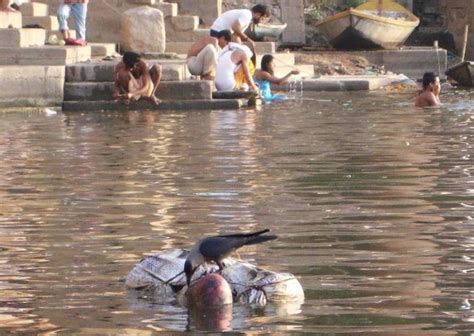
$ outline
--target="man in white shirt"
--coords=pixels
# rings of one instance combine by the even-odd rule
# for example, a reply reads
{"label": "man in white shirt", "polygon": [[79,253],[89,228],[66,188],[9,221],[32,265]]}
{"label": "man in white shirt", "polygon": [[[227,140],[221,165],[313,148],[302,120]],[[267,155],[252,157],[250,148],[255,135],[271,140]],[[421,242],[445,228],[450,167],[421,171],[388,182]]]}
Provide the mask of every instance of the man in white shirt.
{"label": "man in white shirt", "polygon": [[211,28],[210,33],[211,36],[216,37],[221,30],[230,30],[233,34],[233,38],[235,42],[248,42],[254,50],[255,48],[255,42],[250,39],[245,33],[245,31],[251,23],[257,24],[270,16],[270,10],[266,5],[256,4],[251,10],[243,9],[232,10],[225,12],[215,20]]}

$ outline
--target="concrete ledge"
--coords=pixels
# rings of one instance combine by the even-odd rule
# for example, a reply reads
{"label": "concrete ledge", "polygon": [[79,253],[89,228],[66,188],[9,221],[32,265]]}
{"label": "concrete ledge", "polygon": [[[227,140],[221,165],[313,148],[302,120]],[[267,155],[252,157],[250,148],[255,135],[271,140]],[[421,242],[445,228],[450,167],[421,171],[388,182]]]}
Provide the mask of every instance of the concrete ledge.
{"label": "concrete ledge", "polygon": [[0,47],[20,48],[34,46],[40,46],[44,45],[45,40],[46,36],[46,31],[43,29],[0,29]]}
{"label": "concrete ledge", "polygon": [[[86,63],[79,63],[66,66],[66,82],[109,82],[113,81],[114,68],[119,61],[115,61]],[[187,74],[187,67],[184,61],[162,60],[158,61],[147,61],[151,65],[157,63],[161,64],[163,70],[162,77],[162,81],[174,81],[183,80],[189,78]]]}
{"label": "concrete ledge", "polygon": [[41,3],[37,2],[28,2],[30,3],[25,3],[20,6],[20,8],[22,15],[27,16],[48,16],[48,5],[46,4]]}
{"label": "concrete ledge", "polygon": [[63,104],[63,111],[67,111],[71,112],[76,111],[123,111],[146,110],[185,110],[189,111],[198,110],[235,110],[240,108],[245,105],[244,101],[237,99],[225,99],[201,100],[164,101],[157,106],[148,101],[142,99],[136,102],[133,102],[128,106],[110,101],[65,101]]}
{"label": "concrete ledge", "polygon": [[63,99],[63,92],[65,72],[64,66],[25,66],[21,67],[13,66],[0,66],[0,105],[2,109],[10,107],[49,106],[61,106]]}
{"label": "concrete ledge", "polygon": [[22,28],[22,16],[20,12],[6,12],[0,11],[0,29],[13,28]]}
{"label": "concrete ledge", "polygon": [[57,30],[59,29],[59,25],[58,20],[56,16],[26,16],[24,15],[22,19],[23,21],[23,25],[32,25],[36,24],[47,30]]}
{"label": "concrete ledge", "polygon": [[0,65],[64,65],[74,63],[82,62],[90,59],[91,50],[89,46],[44,46],[40,47],[16,48],[0,48]]}
{"label": "concrete ledge", "polygon": [[199,19],[197,16],[185,15],[176,15],[178,16],[173,16],[169,17],[165,20],[166,26],[166,30],[179,31],[193,31],[199,28]]}
{"label": "concrete ledge", "polygon": [[[172,52],[178,54],[186,54],[191,46],[195,40],[187,41],[189,40],[183,41],[175,42],[167,40],[166,47],[166,52]],[[277,46],[275,42],[256,42],[256,51],[258,55],[265,54],[275,54]],[[209,30],[205,30],[205,33],[207,32],[207,35],[205,34],[202,36],[206,36],[209,35]],[[293,57],[293,65],[294,63],[294,55]],[[278,53],[279,55],[284,53]],[[293,55],[290,53],[287,55]],[[287,59],[291,62],[291,60]],[[288,56],[286,57],[292,57]]]}
{"label": "concrete ledge", "polygon": [[[164,100],[208,100],[212,99],[212,82],[208,81],[197,81],[191,80],[189,81],[169,81],[161,82],[156,92],[157,97]],[[114,84],[111,82],[87,82],[85,83],[65,83],[64,90],[64,101],[90,101],[111,100]]]}
{"label": "concrete ledge", "polygon": [[114,55],[116,52],[116,44],[112,43],[88,43],[88,44],[91,48],[91,56],[107,56]]}
{"label": "concrete ledge", "polygon": [[[378,76],[324,76],[317,79],[306,79],[302,81],[304,91],[362,91],[379,89],[390,84],[404,80],[405,77],[398,75],[382,75]],[[285,91],[289,91],[290,83],[280,86],[272,85],[272,89],[276,90]],[[300,90],[299,86],[296,90]]]}
{"label": "concrete ledge", "polygon": [[152,6],[153,7],[158,9],[162,11],[163,15],[165,18],[169,16],[177,16],[178,14],[178,4],[176,3],[168,3],[160,2],[162,3],[157,3]]}

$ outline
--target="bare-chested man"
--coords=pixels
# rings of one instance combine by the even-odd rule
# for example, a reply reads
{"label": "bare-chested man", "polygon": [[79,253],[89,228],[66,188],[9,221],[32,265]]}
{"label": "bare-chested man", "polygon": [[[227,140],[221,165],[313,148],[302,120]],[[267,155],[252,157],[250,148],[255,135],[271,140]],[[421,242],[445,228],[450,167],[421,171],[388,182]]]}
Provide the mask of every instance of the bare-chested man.
{"label": "bare-chested man", "polygon": [[115,68],[114,81],[115,82],[114,87],[113,96],[116,101],[121,101],[127,104],[132,100],[137,100],[143,97],[148,99],[158,105],[160,101],[155,95],[156,90],[160,82],[162,73],[162,69],[160,65],[156,64],[149,68],[147,63],[142,59],[141,55],[134,52],[125,52],[122,61],[117,64]]}
{"label": "bare-chested man", "polygon": [[11,0],[0,0],[0,11],[11,12],[16,12],[18,11],[11,7]]}
{"label": "bare-chested man", "polygon": [[440,101],[439,96],[441,89],[439,77],[432,72],[428,72],[423,75],[423,90],[417,94],[416,98],[415,107],[436,107],[441,105]]}
{"label": "bare-chested man", "polygon": [[209,36],[205,36],[193,44],[190,48],[187,54],[187,65],[189,70],[192,75],[198,76],[202,79],[209,80],[214,80],[215,76],[215,71],[217,63],[217,56],[218,42],[217,38]]}

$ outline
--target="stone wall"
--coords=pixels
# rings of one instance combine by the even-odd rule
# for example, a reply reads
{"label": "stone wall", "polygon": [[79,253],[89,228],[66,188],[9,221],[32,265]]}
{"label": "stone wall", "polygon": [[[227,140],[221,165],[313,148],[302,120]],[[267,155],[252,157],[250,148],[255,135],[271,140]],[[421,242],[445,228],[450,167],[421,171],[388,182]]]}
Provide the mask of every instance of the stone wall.
{"label": "stone wall", "polygon": [[439,0],[440,11],[446,15],[446,21],[447,29],[453,34],[457,50],[461,53],[463,42],[465,25],[469,25],[470,30],[468,40],[468,46],[466,55],[466,59],[474,60],[474,0]]}

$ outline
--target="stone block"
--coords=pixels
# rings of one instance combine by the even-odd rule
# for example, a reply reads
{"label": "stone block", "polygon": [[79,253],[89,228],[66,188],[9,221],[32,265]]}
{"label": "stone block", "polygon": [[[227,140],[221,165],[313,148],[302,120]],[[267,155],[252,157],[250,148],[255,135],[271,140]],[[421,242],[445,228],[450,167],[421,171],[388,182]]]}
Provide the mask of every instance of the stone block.
{"label": "stone block", "polygon": [[[51,31],[46,31],[46,41],[48,40],[51,35],[56,35],[58,39],[62,39],[62,33],[58,30],[49,30]],[[76,38],[76,31],[74,30],[69,30],[69,36],[72,38]]]}
{"label": "stone block", "polygon": [[88,43],[88,44],[91,48],[91,56],[107,56],[114,55],[116,52],[116,45],[113,43]]}
{"label": "stone block", "polygon": [[14,48],[0,48],[0,65],[63,65],[86,61],[86,60],[90,59],[91,50],[89,46],[44,46],[40,47]]}
{"label": "stone block", "polygon": [[10,107],[47,106],[61,106],[63,99],[64,76],[65,78],[64,66],[0,66],[0,106],[4,108]]}
{"label": "stone block", "polygon": [[127,2],[131,4],[138,5],[154,6],[156,4],[156,0],[127,0]]}
{"label": "stone block", "polygon": [[165,52],[166,40],[165,26],[163,14],[160,10],[145,6],[141,6],[127,10],[122,17],[121,26],[121,46],[124,51],[147,52],[147,51],[158,52]]}
{"label": "stone block", "polygon": [[[210,81],[198,81],[190,80],[188,81],[167,81],[161,82],[156,92],[156,96],[164,100],[194,100],[211,99],[213,83]],[[112,100],[113,82],[85,82],[81,83],[71,82],[66,82],[64,88],[64,101],[89,101]]]}
{"label": "stone block", "polygon": [[195,16],[181,15],[177,15],[179,16],[169,17],[165,20],[166,24],[166,30],[171,32],[172,31],[174,32],[193,31],[199,28],[199,17]]}
{"label": "stone block", "polygon": [[[183,41],[173,42],[175,41],[168,41],[166,47],[166,52],[172,52],[178,54],[187,54],[187,52],[195,40],[185,42]],[[270,54],[274,54],[276,51],[276,42],[256,42],[256,49],[257,55]],[[209,35],[209,30],[200,29],[191,34],[196,38],[200,38]],[[285,59],[291,63],[291,59],[289,58],[294,58],[294,56],[282,56],[285,57],[289,57]],[[197,35],[194,35],[197,31]]]}
{"label": "stone block", "polygon": [[163,101],[157,106],[146,100],[141,99],[141,100],[135,102],[131,102],[129,106],[123,104],[119,104],[109,100],[103,101],[65,101],[63,104],[63,111],[67,112],[88,111],[86,112],[99,111],[136,111],[145,110],[150,111],[159,110],[179,110],[183,111],[198,110],[236,110],[244,106],[244,101],[240,99],[234,99],[190,100],[185,100]]}
{"label": "stone block", "polygon": [[49,11],[48,5],[43,3],[35,2],[29,2],[21,5],[20,8],[22,15],[27,16],[48,16],[49,14],[48,9]]}
{"label": "stone block", "polygon": [[195,15],[199,17],[203,24],[207,26],[211,26],[216,18],[222,14],[222,0],[198,0],[200,1],[192,0],[172,0],[177,3],[179,7],[179,13],[189,15]]}
{"label": "stone block", "polygon": [[280,0],[281,12],[281,17],[282,21],[288,24],[282,35],[282,39],[283,43],[300,44],[304,44],[306,39],[305,34],[304,4],[304,0]]}
{"label": "stone block", "polygon": [[8,12],[0,11],[0,29],[11,28],[22,28],[22,16],[20,12]]}
{"label": "stone block", "polygon": [[169,16],[177,16],[178,14],[178,5],[175,3],[157,3],[152,6],[155,8],[162,11],[165,18]]}
{"label": "stone block", "polygon": [[166,33],[167,35],[167,43],[170,42],[193,42],[205,36],[209,36],[209,29],[202,29],[200,28],[195,30],[183,31],[179,31],[173,30],[172,26],[168,24]]}
{"label": "stone block", "polygon": [[[66,67],[66,82],[109,82],[113,81],[114,68],[118,62],[113,61],[108,62],[86,63],[71,64]],[[150,65],[158,63],[162,66],[162,81],[176,81],[183,80],[188,78],[187,71],[187,67],[184,61],[177,62],[175,61],[160,61],[159,62],[153,61],[147,61]]]}
{"label": "stone block", "polygon": [[23,16],[23,26],[30,25],[38,25],[44,29],[49,30],[59,30],[59,24],[56,16]]}
{"label": "stone block", "polygon": [[0,29],[0,47],[5,47],[20,48],[34,46],[40,46],[44,45],[45,40],[46,36],[46,31],[43,29]]}
{"label": "stone block", "polygon": [[[291,71],[295,69],[299,70],[301,72],[297,75],[292,75],[293,80],[294,79],[299,78],[310,78],[314,77],[314,67],[312,64],[290,65],[278,65],[277,63],[275,70],[275,76],[280,77],[282,77],[286,75]],[[260,67],[259,65],[258,68]]]}

